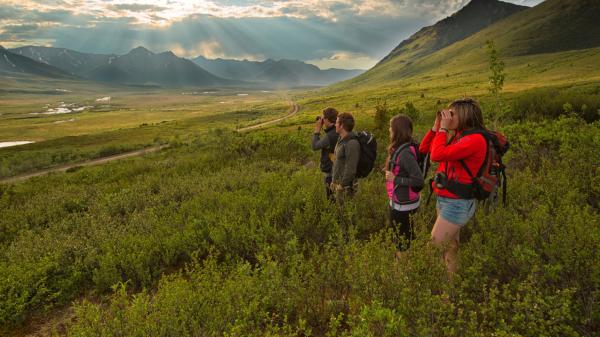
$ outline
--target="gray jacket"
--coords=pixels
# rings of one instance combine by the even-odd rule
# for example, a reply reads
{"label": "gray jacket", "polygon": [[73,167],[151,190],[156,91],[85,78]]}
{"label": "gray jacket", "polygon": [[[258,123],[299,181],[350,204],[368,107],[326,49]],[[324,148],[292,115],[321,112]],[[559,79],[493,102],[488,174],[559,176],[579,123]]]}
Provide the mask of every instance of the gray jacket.
{"label": "gray jacket", "polygon": [[418,149],[410,144],[404,144],[400,149],[396,149],[388,165],[388,170],[392,172],[395,177],[394,181],[386,182],[386,186],[390,200],[397,204],[410,204],[419,201],[419,193],[414,191],[413,188],[422,188],[424,181],[422,173],[416,158]]}
{"label": "gray jacket", "polygon": [[345,138],[339,140],[335,149],[335,161],[333,167],[333,183],[341,184],[345,188],[352,188],[354,182],[356,178],[356,173],[360,155],[360,145],[357,136],[354,132],[349,132]]}

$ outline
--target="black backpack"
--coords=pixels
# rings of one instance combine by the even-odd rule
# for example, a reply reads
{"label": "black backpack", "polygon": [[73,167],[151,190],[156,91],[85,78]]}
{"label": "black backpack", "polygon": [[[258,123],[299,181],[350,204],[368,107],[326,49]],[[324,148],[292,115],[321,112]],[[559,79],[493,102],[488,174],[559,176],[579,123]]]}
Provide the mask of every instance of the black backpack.
{"label": "black backpack", "polygon": [[360,154],[359,161],[357,167],[356,178],[362,178],[367,177],[373,169],[377,154],[377,143],[375,138],[373,134],[366,131],[362,131],[357,134],[357,139],[360,145]]}

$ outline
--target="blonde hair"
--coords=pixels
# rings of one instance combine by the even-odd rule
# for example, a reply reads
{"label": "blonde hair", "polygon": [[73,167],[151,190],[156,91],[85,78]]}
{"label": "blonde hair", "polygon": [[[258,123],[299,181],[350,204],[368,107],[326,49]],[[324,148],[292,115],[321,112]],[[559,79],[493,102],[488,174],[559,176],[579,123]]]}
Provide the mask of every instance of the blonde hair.
{"label": "blonde hair", "polygon": [[470,98],[467,98],[456,100],[450,104],[449,108],[453,110],[454,114],[458,116],[459,120],[457,131],[462,131],[466,129],[474,128],[478,128],[485,129],[482,112],[480,106],[478,102]]}

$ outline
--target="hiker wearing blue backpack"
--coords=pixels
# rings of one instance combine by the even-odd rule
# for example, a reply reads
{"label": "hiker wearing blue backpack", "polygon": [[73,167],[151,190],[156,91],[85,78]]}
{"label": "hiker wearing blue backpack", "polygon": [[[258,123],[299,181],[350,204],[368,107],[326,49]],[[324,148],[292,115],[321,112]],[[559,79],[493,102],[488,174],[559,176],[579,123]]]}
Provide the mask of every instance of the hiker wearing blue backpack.
{"label": "hiker wearing blue backpack", "polygon": [[386,160],[386,187],[389,199],[389,208],[390,224],[394,230],[396,245],[398,253],[409,248],[411,242],[414,238],[414,231],[411,220],[411,215],[415,213],[420,205],[420,191],[423,187],[424,183],[423,173],[418,161],[419,147],[414,141],[412,136],[413,128],[412,120],[408,117],[403,115],[397,115],[390,120],[390,143]]}
{"label": "hiker wearing blue backpack", "polygon": [[455,100],[448,108],[438,112],[433,128],[426,134],[420,146],[420,152],[430,152],[431,160],[439,163],[432,185],[433,192],[437,195],[437,217],[431,233],[432,243],[443,250],[443,259],[450,276],[456,272],[460,230],[473,216],[477,206],[474,191],[475,178],[473,174],[481,171],[486,159],[487,139],[482,133],[487,132],[484,125],[482,113],[478,103],[471,99]]}
{"label": "hiker wearing blue backpack", "polygon": [[336,199],[339,203],[343,203],[345,198],[354,194],[357,188],[357,169],[361,153],[361,146],[359,142],[357,134],[353,132],[355,121],[353,115],[349,113],[339,113],[335,124],[336,132],[340,136],[335,148],[335,159],[333,165],[333,175],[331,187],[335,193]]}

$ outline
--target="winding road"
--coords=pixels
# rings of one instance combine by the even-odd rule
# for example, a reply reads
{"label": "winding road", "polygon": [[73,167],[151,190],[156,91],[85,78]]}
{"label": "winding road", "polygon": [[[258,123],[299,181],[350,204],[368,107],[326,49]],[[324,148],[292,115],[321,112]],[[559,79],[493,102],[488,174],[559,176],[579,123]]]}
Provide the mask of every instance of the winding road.
{"label": "winding road", "polygon": [[249,131],[254,130],[275,124],[293,116],[298,113],[299,109],[299,105],[297,103],[291,102],[290,101],[291,106],[289,110],[288,109],[288,114],[282,117],[255,125],[243,128],[238,129],[237,131],[240,132],[245,132]]}
{"label": "winding road", "polygon": [[[109,162],[132,157],[139,156],[159,151],[169,146],[167,145],[161,145],[159,146],[151,147],[129,152],[119,154],[100,158],[84,162],[67,164],[52,168],[30,173],[0,179],[0,183],[4,183],[8,184],[26,180],[30,178],[44,175],[55,172],[64,172],[72,168],[99,165]],[[288,114],[282,117],[255,125],[238,129],[237,132],[246,132],[255,130],[278,123],[297,114],[299,110],[299,105],[290,101],[291,106],[288,112]]]}

